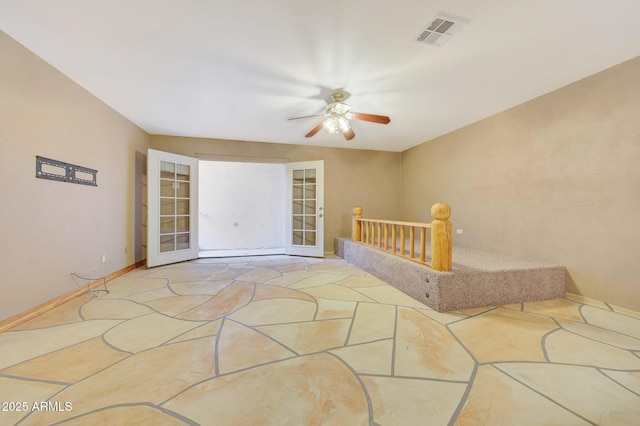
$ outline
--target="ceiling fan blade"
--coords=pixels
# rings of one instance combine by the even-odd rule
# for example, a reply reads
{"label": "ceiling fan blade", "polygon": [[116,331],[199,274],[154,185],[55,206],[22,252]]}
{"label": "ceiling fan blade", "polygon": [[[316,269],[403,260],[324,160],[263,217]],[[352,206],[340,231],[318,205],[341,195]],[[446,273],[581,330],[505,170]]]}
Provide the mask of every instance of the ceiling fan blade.
{"label": "ceiling fan blade", "polygon": [[387,124],[390,122],[390,118],[388,116],[384,116],[371,114],[352,112],[352,118],[357,120],[373,122],[381,124]]}
{"label": "ceiling fan blade", "polygon": [[316,126],[309,132],[304,136],[307,138],[311,137],[313,136],[320,131],[323,127],[323,121]]}
{"label": "ceiling fan blade", "polygon": [[314,115],[305,116],[290,118],[287,120],[293,120],[302,119],[311,118],[315,117],[324,116],[324,114],[316,114]]}
{"label": "ceiling fan blade", "polygon": [[343,131],[343,134],[346,140],[349,141],[355,137],[355,134],[352,128],[348,128],[350,129],[347,131]]}

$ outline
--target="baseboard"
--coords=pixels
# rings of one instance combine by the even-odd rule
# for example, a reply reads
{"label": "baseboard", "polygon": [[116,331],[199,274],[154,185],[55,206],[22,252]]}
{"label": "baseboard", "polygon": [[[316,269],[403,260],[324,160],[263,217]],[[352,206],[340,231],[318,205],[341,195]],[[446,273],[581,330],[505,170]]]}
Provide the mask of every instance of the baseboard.
{"label": "baseboard", "polygon": [[278,255],[285,254],[285,248],[263,248],[261,249],[248,249],[226,250],[201,250],[198,254],[199,258],[218,258],[222,257],[255,256]]}
{"label": "baseboard", "polygon": [[[103,284],[103,280],[99,279],[85,285],[68,293],[55,298],[33,308],[2,321],[0,321],[0,333],[1,333],[44,313],[78,296],[88,292],[97,287]],[[119,277],[137,268],[146,264],[146,259],[105,276],[107,282]]]}

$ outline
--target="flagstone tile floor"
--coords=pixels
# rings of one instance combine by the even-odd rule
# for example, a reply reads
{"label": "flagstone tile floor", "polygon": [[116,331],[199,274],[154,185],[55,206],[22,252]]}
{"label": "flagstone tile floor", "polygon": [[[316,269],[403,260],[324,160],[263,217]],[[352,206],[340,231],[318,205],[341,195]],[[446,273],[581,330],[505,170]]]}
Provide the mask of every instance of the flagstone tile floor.
{"label": "flagstone tile floor", "polygon": [[86,294],[0,335],[0,424],[40,425],[45,424],[86,425],[92,424],[312,425],[637,425],[640,417],[640,313],[573,295],[561,299],[445,313],[437,313],[340,258],[265,257],[206,259],[154,268],[140,268],[108,283],[109,293]]}

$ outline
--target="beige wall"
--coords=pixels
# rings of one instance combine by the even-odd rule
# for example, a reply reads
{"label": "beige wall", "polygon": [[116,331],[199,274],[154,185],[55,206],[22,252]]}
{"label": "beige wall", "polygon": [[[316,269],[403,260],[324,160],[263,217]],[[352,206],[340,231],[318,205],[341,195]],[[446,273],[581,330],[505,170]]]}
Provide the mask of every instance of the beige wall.
{"label": "beige wall", "polygon": [[[2,198],[0,212],[0,320],[8,318],[77,288],[69,273],[100,267],[96,273],[110,273],[134,263],[134,171],[136,151],[146,153],[150,141],[147,134],[0,31],[0,185]],[[35,160],[37,155],[87,167],[97,169],[98,187],[35,179]],[[101,266],[101,254],[106,254],[107,262]]]}
{"label": "beige wall", "polygon": [[352,209],[357,204],[361,205],[368,217],[395,218],[400,217],[400,153],[349,149],[316,147],[312,146],[234,141],[177,137],[171,136],[151,136],[151,148],[174,153],[202,158],[238,161],[270,161],[275,162],[321,160],[325,160],[325,251],[333,251],[334,238],[350,236]]}
{"label": "beige wall", "polygon": [[402,212],[405,220],[429,220],[428,208],[433,202],[444,201],[452,204],[452,227],[464,229],[462,235],[454,234],[454,244],[509,255],[521,256],[559,263],[568,267],[568,291],[584,295],[640,311],[640,57],[627,62],[471,125],[413,148],[402,153]]}

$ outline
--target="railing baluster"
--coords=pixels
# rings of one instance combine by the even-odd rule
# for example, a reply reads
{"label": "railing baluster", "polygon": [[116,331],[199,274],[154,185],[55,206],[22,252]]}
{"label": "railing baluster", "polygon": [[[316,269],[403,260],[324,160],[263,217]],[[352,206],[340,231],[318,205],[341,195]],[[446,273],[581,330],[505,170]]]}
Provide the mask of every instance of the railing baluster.
{"label": "railing baluster", "polygon": [[369,221],[367,221],[365,225],[365,231],[366,235],[365,244],[369,244],[370,234]]}
{"label": "railing baluster", "polygon": [[366,241],[366,222],[365,220],[361,220],[361,242],[365,243]]}
{"label": "railing baluster", "polygon": [[425,227],[421,227],[420,246],[420,260],[421,262],[425,262],[426,254],[426,229]]}
{"label": "railing baluster", "polygon": [[377,245],[376,241],[376,230],[377,226],[375,222],[372,222],[371,225],[372,235],[371,246],[375,247]]}
{"label": "railing baluster", "polygon": [[366,244],[368,244],[368,240],[369,230],[368,221],[364,220],[363,221],[363,231],[364,241],[362,241]]}
{"label": "railing baluster", "polygon": [[409,250],[410,250],[409,256],[412,260],[413,259],[415,254],[415,226],[410,226],[410,238],[409,236],[410,242],[410,246]]}
{"label": "railing baluster", "polygon": [[384,223],[384,240],[383,247],[386,251],[387,250],[389,249],[388,238],[388,234],[389,224]]}
{"label": "railing baluster", "polygon": [[405,257],[405,227],[404,225],[400,225],[400,240],[401,244],[400,251],[401,256]]}
{"label": "railing baluster", "polygon": [[369,234],[368,225],[368,221],[364,220],[363,221],[363,235],[364,239],[363,243],[366,244],[368,244],[368,232]]}
{"label": "railing baluster", "polygon": [[396,224],[392,224],[392,237],[391,235],[392,241],[392,250],[395,255],[397,251],[396,232]]}
{"label": "railing baluster", "polygon": [[376,233],[375,235],[376,227],[376,223],[372,221],[371,226],[372,233],[371,234],[371,245],[374,246],[376,245]]}

